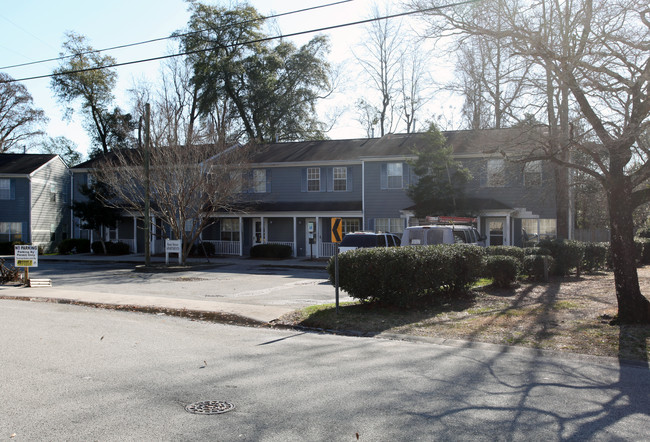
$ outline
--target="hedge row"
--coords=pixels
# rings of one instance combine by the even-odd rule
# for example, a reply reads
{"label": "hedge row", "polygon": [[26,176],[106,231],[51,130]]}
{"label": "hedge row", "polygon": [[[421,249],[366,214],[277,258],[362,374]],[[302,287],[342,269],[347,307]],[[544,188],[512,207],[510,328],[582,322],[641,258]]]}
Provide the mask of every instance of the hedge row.
{"label": "hedge row", "polygon": [[57,247],[59,255],[60,254],[89,253],[91,249],[91,245],[90,240],[86,239],[72,238],[63,240]]}
{"label": "hedge row", "polygon": [[[486,249],[476,246],[458,244],[421,247],[387,248],[363,248],[347,252],[339,255],[339,286],[351,296],[359,300],[403,307],[425,303],[438,296],[466,291],[481,275]],[[335,282],[335,266],[333,257],[327,265],[331,283]]]}
{"label": "hedge row", "polygon": [[[121,255],[128,254],[130,251],[129,245],[125,243],[121,242],[110,242],[105,242],[107,254],[116,255]],[[91,246],[93,253],[98,254],[104,254],[104,249],[101,241],[94,241]]]}
{"label": "hedge row", "polygon": [[255,246],[251,248],[250,253],[251,258],[276,258],[283,259],[291,257],[292,253],[292,250],[291,246],[278,244],[261,244]]}
{"label": "hedge row", "polygon": [[14,255],[15,252],[14,245],[23,245],[26,243],[18,241],[14,241],[16,242],[0,242],[0,255]]}

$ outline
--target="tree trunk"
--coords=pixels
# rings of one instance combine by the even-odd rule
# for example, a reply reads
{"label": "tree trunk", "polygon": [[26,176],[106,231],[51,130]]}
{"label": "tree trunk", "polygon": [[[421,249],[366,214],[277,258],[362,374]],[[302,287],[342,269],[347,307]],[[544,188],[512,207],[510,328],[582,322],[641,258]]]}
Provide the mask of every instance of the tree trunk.
{"label": "tree trunk", "polygon": [[608,192],[608,201],[611,224],[611,252],[615,281],[615,287],[618,306],[618,322],[623,323],[650,323],[650,303],[641,293],[638,278],[636,263],[636,248],[634,242],[634,234],[632,214],[633,208],[631,198],[632,190],[628,177],[621,177],[614,182]]}

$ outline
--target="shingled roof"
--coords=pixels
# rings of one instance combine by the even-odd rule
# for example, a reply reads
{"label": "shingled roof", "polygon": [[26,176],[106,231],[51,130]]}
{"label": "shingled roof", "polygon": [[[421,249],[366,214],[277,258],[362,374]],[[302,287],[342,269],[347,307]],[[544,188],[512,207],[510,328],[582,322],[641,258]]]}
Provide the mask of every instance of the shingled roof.
{"label": "shingled roof", "polygon": [[20,154],[2,153],[0,156],[0,174],[26,175],[30,174],[57,156],[56,154]]}
{"label": "shingled roof", "polygon": [[[426,133],[413,133],[411,134],[390,134],[380,138],[369,138],[338,140],[323,140],[273,143],[261,145],[253,157],[252,162],[260,164],[270,163],[314,162],[333,161],[358,161],[364,158],[380,158],[394,156],[413,156],[413,148],[426,142]],[[502,151],[510,153],[515,153],[530,149],[533,133],[529,130],[514,128],[512,129],[494,129],[475,131],[446,131],[442,133],[447,139],[449,144],[453,146],[455,155],[481,155],[490,154]]]}

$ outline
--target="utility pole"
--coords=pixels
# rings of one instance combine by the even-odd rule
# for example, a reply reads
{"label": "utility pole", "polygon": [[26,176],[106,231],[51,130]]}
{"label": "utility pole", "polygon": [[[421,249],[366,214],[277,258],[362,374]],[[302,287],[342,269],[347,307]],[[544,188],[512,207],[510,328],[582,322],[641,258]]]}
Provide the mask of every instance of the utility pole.
{"label": "utility pole", "polygon": [[150,169],[149,171],[150,162],[150,103],[145,103],[145,132],[144,155],[145,190],[144,224],[144,228],[145,266],[149,266],[151,259],[150,240],[151,242],[150,227]]}

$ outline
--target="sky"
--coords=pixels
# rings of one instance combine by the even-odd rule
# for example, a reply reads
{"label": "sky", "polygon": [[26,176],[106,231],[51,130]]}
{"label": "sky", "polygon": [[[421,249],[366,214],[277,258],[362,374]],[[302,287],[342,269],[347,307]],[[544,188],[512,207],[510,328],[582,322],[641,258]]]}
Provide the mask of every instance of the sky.
{"label": "sky", "polygon": [[[11,3],[0,10],[0,70],[16,79],[49,74],[59,63],[51,62],[13,68],[8,66],[58,57],[67,30],[84,35],[96,50],[168,36],[173,32],[184,28],[189,17],[186,1],[180,0],[113,0],[109,2],[92,0],[24,0]],[[358,79],[358,67],[351,50],[362,41],[364,34],[363,26],[353,26],[324,33],[330,37],[332,49],[328,61],[335,65],[342,64],[348,80],[338,92],[319,108],[321,119],[334,108],[341,109],[353,106],[353,98],[364,86]],[[388,2],[396,12],[397,2],[386,0],[353,0],[346,3],[277,19],[277,25],[283,34],[287,34],[370,18],[372,5]],[[32,96],[36,107],[44,110],[49,119],[46,131],[48,136],[65,136],[76,143],[80,152],[87,154],[89,139],[80,123],[81,117],[75,113],[72,121],[64,121],[62,107],[56,100],[49,86],[50,78],[22,81]],[[118,84],[115,92],[116,104],[126,111],[130,111],[127,90],[140,80],[156,81],[160,67],[157,61],[117,68]],[[335,0],[254,0],[249,2],[263,15],[286,12],[331,3]],[[170,52],[172,41],[161,42],[106,52],[117,59],[118,63],[164,55]],[[342,116],[328,136],[333,139],[363,137],[366,133],[349,110]],[[303,44],[316,34],[290,39],[298,45]],[[205,3],[227,5],[238,2],[204,0]]]}

